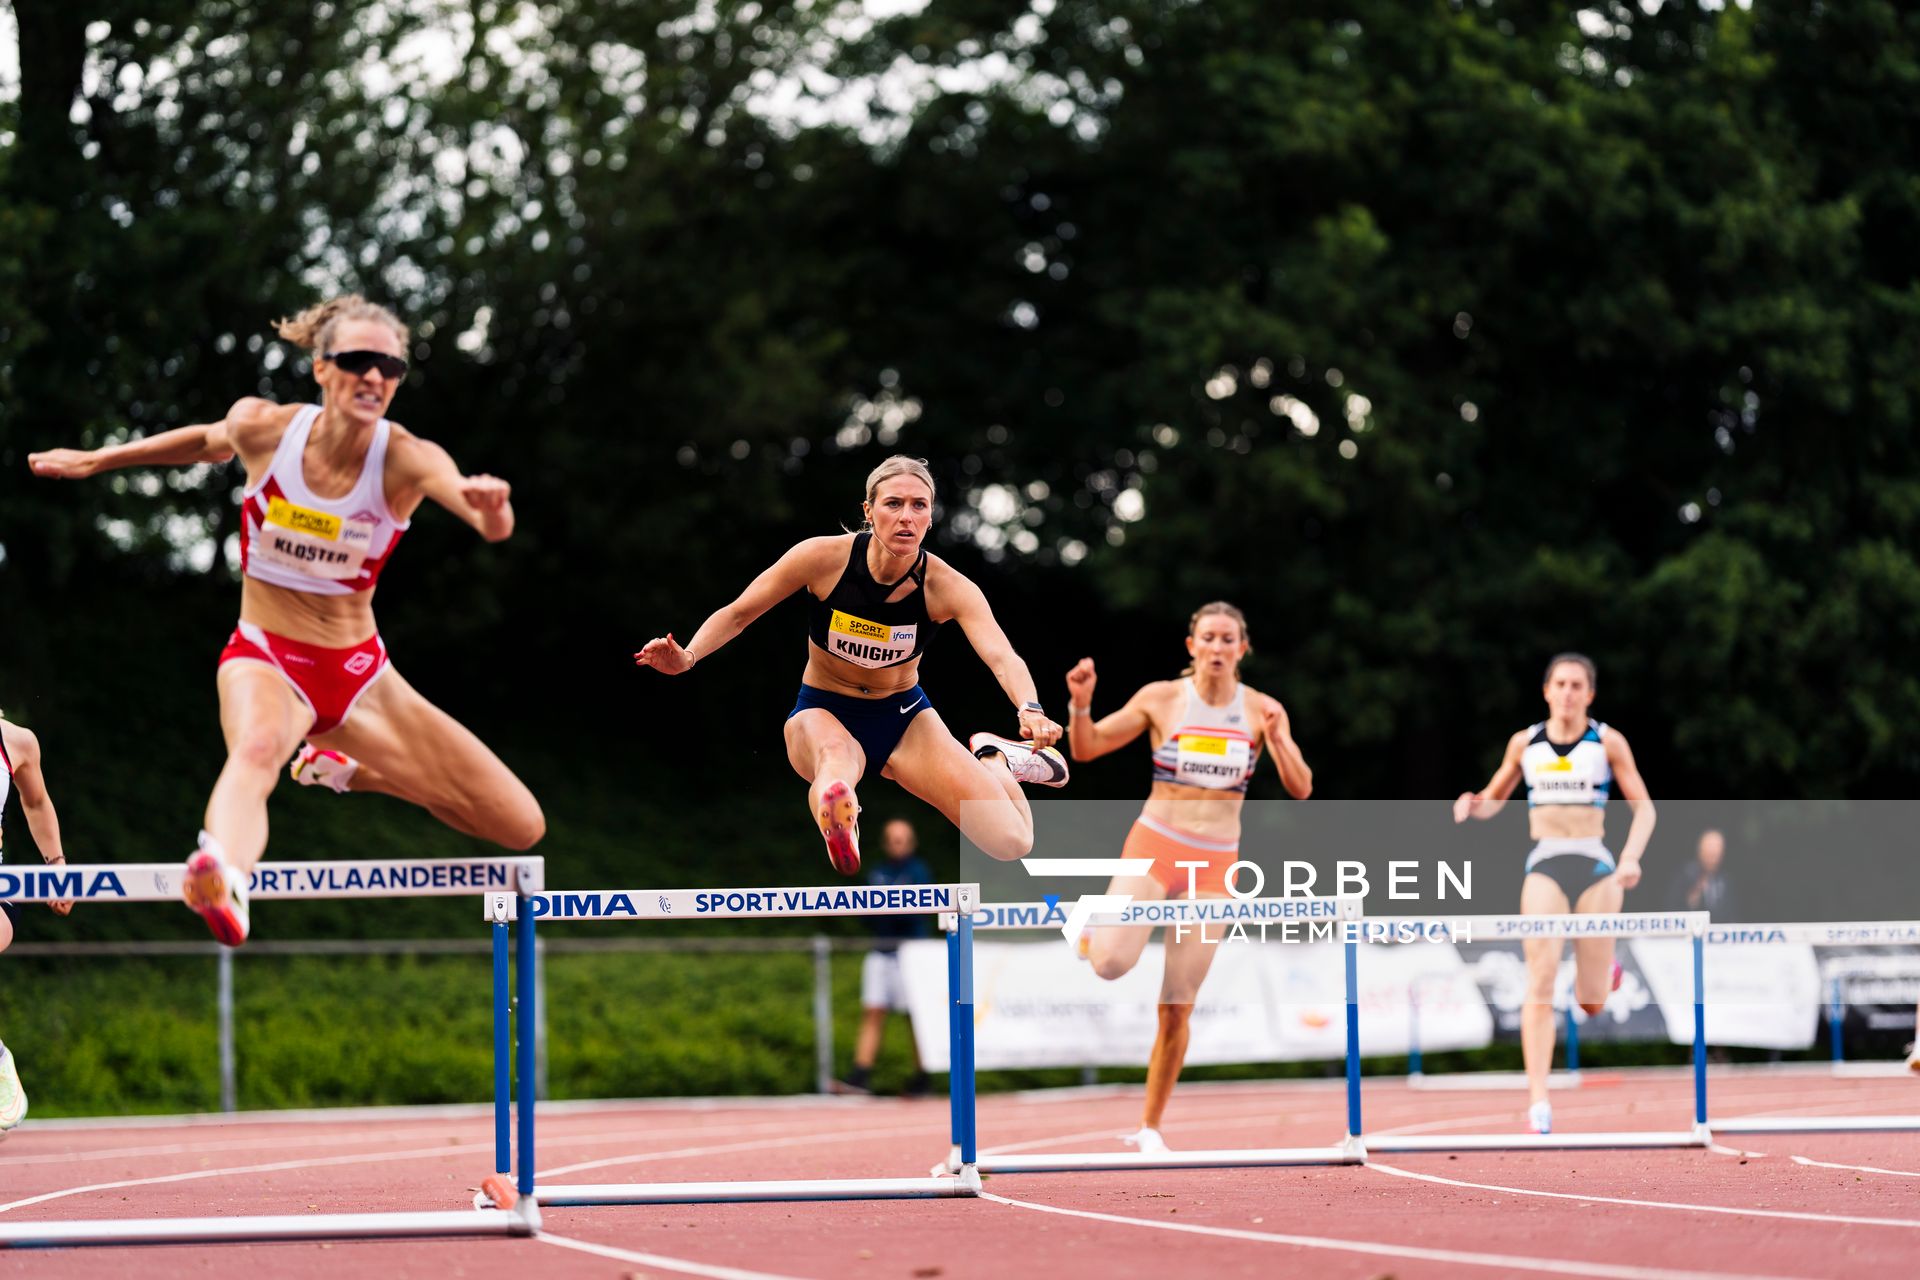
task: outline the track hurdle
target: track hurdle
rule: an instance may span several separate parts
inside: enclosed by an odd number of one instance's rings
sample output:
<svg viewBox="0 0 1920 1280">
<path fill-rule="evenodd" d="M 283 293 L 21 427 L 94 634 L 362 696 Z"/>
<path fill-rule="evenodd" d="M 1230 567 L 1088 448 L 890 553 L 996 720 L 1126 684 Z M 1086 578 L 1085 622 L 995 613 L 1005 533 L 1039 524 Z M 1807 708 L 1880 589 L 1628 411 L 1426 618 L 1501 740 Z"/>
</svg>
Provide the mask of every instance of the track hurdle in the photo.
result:
<svg viewBox="0 0 1920 1280">
<path fill-rule="evenodd" d="M 1692 939 L 1694 1002 L 1693 1067 L 1695 1091 L 1694 1123 L 1690 1129 L 1670 1131 L 1525 1134 L 1398 1135 L 1369 1133 L 1363 1140 L 1367 1153 L 1515 1150 L 1705 1148 L 1711 1139 L 1707 1116 L 1704 992 L 1704 946 L 1708 929 L 1707 912 L 1432 917 L 1370 917 L 1344 926 L 1352 939 L 1380 943 L 1546 939 L 1684 937 Z"/>
<path fill-rule="evenodd" d="M 1363 1164 L 1366 1155 L 1361 1143 L 1356 942 L 1344 941 L 1346 1016 L 1347 1131 L 1341 1143 L 1306 1148 L 1258 1148 L 1152 1152 L 1136 1151 L 985 1155 L 972 1162 L 981 1174 L 1115 1171 L 1129 1169 L 1234 1168 L 1344 1165 Z M 1361 898 L 1351 896 L 1322 898 L 1263 898 L 1181 899 L 1131 903 L 1123 911 L 1095 916 L 1096 926 L 1189 926 L 1216 929 L 1260 924 L 1290 926 L 1308 936 L 1292 940 L 1341 941 L 1341 925 L 1360 919 Z M 975 911 L 974 930 L 1058 930 L 1067 918 L 1058 899 L 1048 902 L 985 904 Z M 956 1146 L 943 1165 L 934 1166 L 935 1174 L 960 1170 L 965 1153 Z M 942 916 L 942 925 L 952 930 L 960 923 L 952 916 Z"/>
<path fill-rule="evenodd" d="M 1706 940 L 1716 945 L 1753 946 L 1808 944 L 1816 947 L 1838 945 L 1920 945 L 1920 921 L 1884 921 L 1876 922 L 1771 923 L 1711 926 Z M 1920 1114 L 1816 1117 L 1772 1116 L 1742 1116 L 1716 1121 L 1713 1128 L 1725 1134 L 1770 1134 L 1824 1132 L 1920 1132 Z M 1833 1010 L 1839 1009 L 1841 976 L 1835 975 L 1831 997 Z M 1833 1029 L 1836 1065 L 1840 1058 L 1838 1025 Z M 1837 1021 L 1838 1012 L 1829 1014 Z"/>
<path fill-rule="evenodd" d="M 526 1201 L 508 1209 L 214 1217 L 128 1220 L 0 1221 L 0 1249 L 149 1244 L 530 1236 L 540 1227 L 537 1206 Z M 496 894 L 510 899 L 543 888 L 543 859 L 534 855 L 505 858 L 262 863 L 251 876 L 251 900 L 378 898 Z M 0 869 L 0 899 L 16 902 L 73 900 L 80 904 L 180 902 L 183 864 L 99 864 Z"/>
<path fill-rule="evenodd" d="M 536 920 L 597 923 L 675 920 L 761 919 L 954 913 L 959 923 L 948 947 L 951 1051 L 951 1137 L 963 1157 L 953 1176 L 614 1184 L 539 1184 L 534 1180 L 536 1142 L 531 1035 L 522 1035 L 519 1046 L 519 1169 L 514 1195 L 493 1183 L 475 1204 L 569 1206 L 833 1200 L 876 1200 L 971 1197 L 981 1188 L 974 1160 L 974 1082 L 972 1040 L 972 917 L 980 898 L 976 883 L 888 887 L 848 886 L 735 889 L 645 889 L 521 895 L 494 892 L 486 897 L 486 919 L 493 929 L 496 1025 L 496 1141 L 499 1172 L 504 1173 L 509 1104 L 506 1042 L 499 1029 L 507 1003 L 507 931 L 518 921 L 515 974 L 522 1027 L 533 1026 Z"/>
</svg>

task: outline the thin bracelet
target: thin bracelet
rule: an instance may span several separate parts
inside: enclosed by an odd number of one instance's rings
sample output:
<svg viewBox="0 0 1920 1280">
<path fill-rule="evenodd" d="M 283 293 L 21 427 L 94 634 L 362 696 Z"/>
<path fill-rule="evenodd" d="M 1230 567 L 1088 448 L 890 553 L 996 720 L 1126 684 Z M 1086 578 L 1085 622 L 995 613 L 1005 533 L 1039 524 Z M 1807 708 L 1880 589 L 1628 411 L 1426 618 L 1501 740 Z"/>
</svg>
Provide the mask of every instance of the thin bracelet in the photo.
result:
<svg viewBox="0 0 1920 1280">
<path fill-rule="evenodd" d="M 1087 706 L 1076 706 L 1070 703 L 1069 706 L 1070 718 L 1075 718 L 1083 716 L 1090 716 L 1090 704 Z"/>
</svg>

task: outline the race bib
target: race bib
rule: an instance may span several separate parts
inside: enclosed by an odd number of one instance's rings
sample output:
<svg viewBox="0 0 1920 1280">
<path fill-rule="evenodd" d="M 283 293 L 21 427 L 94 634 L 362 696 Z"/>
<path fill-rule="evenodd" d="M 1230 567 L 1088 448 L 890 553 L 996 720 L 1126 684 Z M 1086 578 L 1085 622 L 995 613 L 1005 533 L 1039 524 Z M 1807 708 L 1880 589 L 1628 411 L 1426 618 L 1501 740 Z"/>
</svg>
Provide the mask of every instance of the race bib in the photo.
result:
<svg viewBox="0 0 1920 1280">
<path fill-rule="evenodd" d="M 912 655 L 917 637 L 917 625 L 894 626 L 863 619 L 834 609 L 827 634 L 827 652 L 861 667 L 880 668 L 899 663 Z"/>
<path fill-rule="evenodd" d="M 262 561 L 321 579 L 346 580 L 357 578 L 370 549 L 375 527 L 370 523 L 348 519 L 288 502 L 283 497 L 272 497 L 251 553 Z"/>
<path fill-rule="evenodd" d="M 1251 758 L 1251 744 L 1243 740 L 1212 736 L 1181 734 L 1177 741 L 1176 782 L 1185 785 L 1213 789 L 1221 789 L 1236 786 L 1245 778 Z"/>
</svg>

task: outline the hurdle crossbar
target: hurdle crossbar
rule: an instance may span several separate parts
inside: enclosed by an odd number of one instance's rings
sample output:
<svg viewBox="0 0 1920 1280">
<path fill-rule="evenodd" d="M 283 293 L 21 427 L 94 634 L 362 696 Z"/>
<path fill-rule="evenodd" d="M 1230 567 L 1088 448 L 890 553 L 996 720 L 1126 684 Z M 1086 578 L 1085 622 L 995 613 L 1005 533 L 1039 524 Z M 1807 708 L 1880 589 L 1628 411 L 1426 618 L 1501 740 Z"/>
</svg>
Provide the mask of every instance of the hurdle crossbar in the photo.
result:
<svg viewBox="0 0 1920 1280">
<path fill-rule="evenodd" d="M 1349 938 L 1380 944 L 1609 938 L 1688 938 L 1692 941 L 1694 1001 L 1693 1074 L 1695 1089 L 1694 1124 L 1685 1130 L 1531 1134 L 1366 1134 L 1362 1142 L 1368 1154 L 1443 1151 L 1705 1148 L 1712 1140 L 1707 1119 L 1704 992 L 1704 946 L 1711 922 L 1706 912 L 1404 917 L 1368 917 L 1345 925 Z"/>
<path fill-rule="evenodd" d="M 538 1216 L 529 1205 L 508 1211 L 483 1210 L 251 1216 L 157 1219 L 45 1221 L 0 1224 L 0 1250 L 83 1246 L 117 1246 L 186 1243 L 224 1243 L 511 1236 L 527 1237 L 538 1230 Z"/>
<path fill-rule="evenodd" d="M 521 1200 L 503 1209 L 106 1220 L 13 1221 L 0 1223 L 0 1249 L 191 1243 L 530 1236 L 539 1230 L 538 1203 Z M 253 872 L 251 896 L 259 900 L 422 897 L 494 894 L 511 898 L 543 888 L 544 861 L 540 856 L 462 859 L 393 859 L 259 864 Z M 22 902 L 71 900 L 88 904 L 180 902 L 182 863 L 112 863 L 0 869 L 0 899 Z"/>
<path fill-rule="evenodd" d="M 1920 921 L 1867 921 L 1863 922 L 1794 922 L 1712 925 L 1707 932 L 1708 942 L 1722 945 L 1773 945 L 1810 944 L 1816 946 L 1920 945 Z M 1741 1116 L 1715 1121 L 1716 1132 L 1741 1135 L 1829 1132 L 1920 1132 L 1920 1115 L 1884 1115 L 1809 1117 L 1759 1115 Z M 1836 1059 L 1840 1056 L 1838 1025 L 1829 1032 L 1834 1037 Z M 1835 1062 L 1836 1071 L 1846 1064 Z"/>
<path fill-rule="evenodd" d="M 1090 1172 L 1150 1169 L 1285 1167 L 1363 1164 L 1366 1155 L 1359 1141 L 1358 1038 L 1354 943 L 1342 939 L 1342 928 L 1360 919 L 1362 899 L 1350 895 L 1335 897 L 1292 897 L 1177 899 L 1134 902 L 1117 911 L 1094 913 L 1087 922 L 1094 926 L 1196 928 L 1215 943 L 1227 937 L 1284 942 L 1313 941 L 1344 942 L 1346 952 L 1348 1111 L 1348 1132 L 1341 1143 L 1313 1147 L 1224 1149 L 1156 1152 L 1129 1151 L 981 1154 L 973 1164 L 983 1174 Z M 1063 928 L 1073 907 L 1055 897 L 1039 902 L 980 904 L 974 912 L 974 928 L 998 931 L 1031 931 Z M 953 1151 L 933 1172 L 955 1172 L 961 1168 L 959 1151 Z M 942 916 L 942 926 L 952 929 L 958 922 L 954 916 Z"/>
<path fill-rule="evenodd" d="M 543 857 L 526 856 L 505 858 L 405 859 L 260 863 L 250 877 L 249 898 L 255 900 L 374 898 L 478 895 L 489 892 L 536 893 L 543 887 Z M 181 901 L 184 861 L 167 863 L 66 864 L 28 867 L 0 866 L 0 900 L 19 902 L 75 901 L 80 903 Z"/>
<path fill-rule="evenodd" d="M 916 1178 L 817 1179 L 614 1184 L 535 1184 L 533 1172 L 536 1144 L 530 1036 L 520 1041 L 518 1204 L 590 1206 L 693 1203 L 962 1198 L 978 1195 L 981 1183 L 975 1165 L 971 918 L 981 899 L 977 883 L 889 887 L 836 885 L 823 887 L 716 889 L 640 889 L 531 894 L 491 893 L 485 897 L 485 917 L 495 933 L 496 1119 L 498 1173 L 505 1175 L 509 1165 L 506 1147 L 510 1088 L 504 1061 L 508 1051 L 507 933 L 518 923 L 514 965 L 520 1026 L 532 1026 L 535 998 L 536 922 L 579 923 L 634 921 L 799 918 L 860 915 L 954 915 L 958 924 L 949 942 L 951 1140 L 961 1156 L 953 1173 Z"/>
</svg>

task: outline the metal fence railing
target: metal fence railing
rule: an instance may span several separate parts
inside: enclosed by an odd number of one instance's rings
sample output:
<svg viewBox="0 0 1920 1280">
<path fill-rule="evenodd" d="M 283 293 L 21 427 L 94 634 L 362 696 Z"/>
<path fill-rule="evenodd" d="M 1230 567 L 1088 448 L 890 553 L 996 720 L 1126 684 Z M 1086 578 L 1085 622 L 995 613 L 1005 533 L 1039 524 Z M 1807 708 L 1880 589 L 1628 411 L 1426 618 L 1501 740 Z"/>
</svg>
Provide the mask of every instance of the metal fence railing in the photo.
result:
<svg viewBox="0 0 1920 1280">
<path fill-rule="evenodd" d="M 234 983 L 238 957 L 305 956 L 374 956 L 491 955 L 490 939 L 306 940 L 252 941 L 240 952 L 212 942 L 21 942 L 8 949 L 9 958 L 210 957 L 214 959 L 220 1109 L 225 1112 L 237 1111 L 238 1079 Z M 735 938 L 620 938 L 541 939 L 536 948 L 535 1083 L 538 1098 L 548 1097 L 545 959 L 549 954 L 622 953 L 738 954 L 761 953 L 812 954 L 812 1008 L 817 1093 L 832 1093 L 835 1057 L 831 960 L 835 952 L 862 953 L 882 944 L 875 939 L 817 934 L 807 937 Z"/>
</svg>

